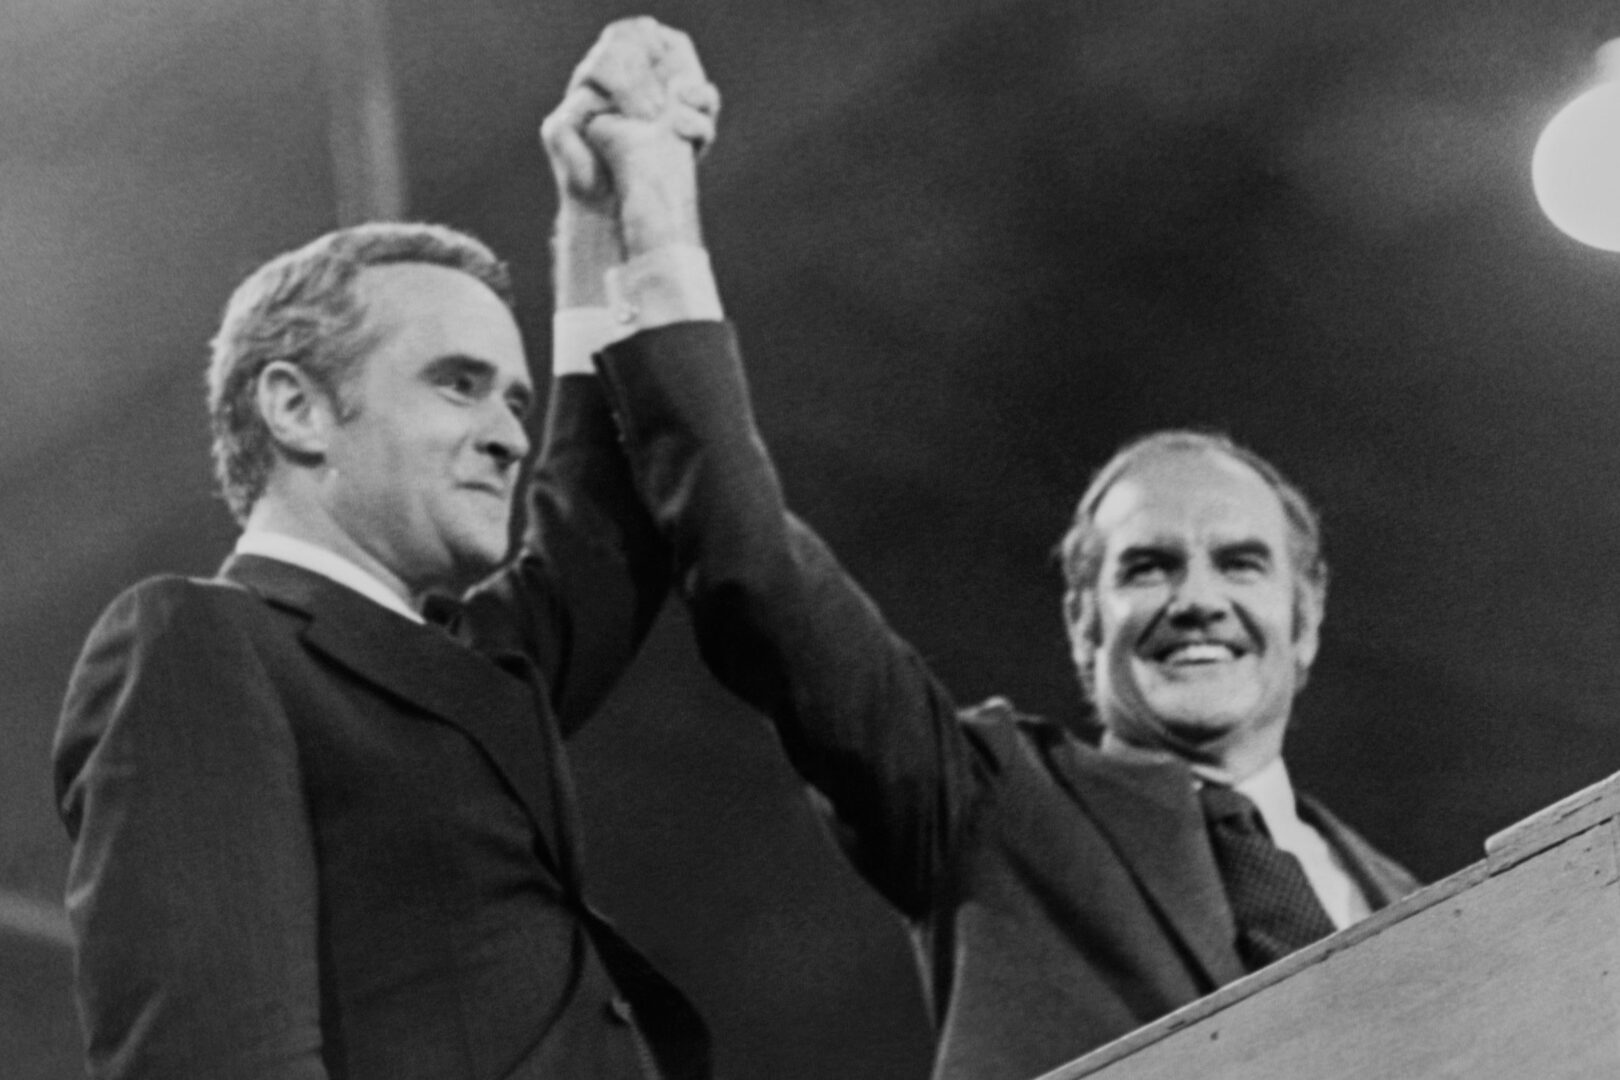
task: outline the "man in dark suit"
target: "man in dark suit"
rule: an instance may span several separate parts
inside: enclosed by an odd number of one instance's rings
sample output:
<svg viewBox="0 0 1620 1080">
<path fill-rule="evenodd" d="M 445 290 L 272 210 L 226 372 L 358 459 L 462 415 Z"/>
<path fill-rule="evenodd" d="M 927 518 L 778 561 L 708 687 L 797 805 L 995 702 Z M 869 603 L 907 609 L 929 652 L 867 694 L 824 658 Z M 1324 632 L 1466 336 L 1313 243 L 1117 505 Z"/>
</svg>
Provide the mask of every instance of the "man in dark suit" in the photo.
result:
<svg viewBox="0 0 1620 1080">
<path fill-rule="evenodd" d="M 674 134 L 668 149 L 687 156 L 711 134 L 716 99 L 679 36 L 647 23 L 617 28 L 591 55 L 544 135 L 559 185 L 557 351 L 546 438 L 529 483 L 529 523 L 519 554 L 506 560 L 513 495 L 529 444 L 523 423 L 534 394 L 502 264 L 476 239 L 435 225 L 369 225 L 337 231 L 267 263 L 235 291 L 214 344 L 209 383 L 218 477 L 244 534 L 215 579 L 152 578 L 117 598 L 93 630 L 67 692 L 54 755 L 60 808 L 74 844 L 67 897 L 77 941 L 76 980 L 92 1076 L 108 1078 L 467 1080 L 708 1076 L 708 1036 L 692 1007 L 582 899 L 574 802 L 563 747 L 629 661 L 664 596 L 666 555 L 631 487 L 602 393 L 577 345 L 618 248 L 613 193 L 577 137 L 581 117 L 613 91 L 638 88 L 660 102 L 652 123 Z"/>
<path fill-rule="evenodd" d="M 1313 802 L 1294 794 L 1280 754 L 1291 708 L 1315 657 L 1327 579 L 1314 512 L 1267 462 L 1223 438 L 1168 431 L 1129 446 L 1101 470 L 1081 501 L 1065 548 L 1066 612 L 1077 667 L 1106 734 L 1098 747 L 999 698 L 965 711 L 843 571 L 819 539 L 790 514 L 752 418 L 732 330 L 694 305 L 689 312 L 608 348 L 600 359 L 638 485 L 671 550 L 705 661 L 724 684 L 772 718 L 794 767 L 822 797 L 843 850 L 913 930 L 939 1035 L 935 1076 L 952 1080 L 1018 1080 L 1046 1071 L 1363 916 L 1414 887 L 1411 877 Z M 662 260 L 661 295 L 708 297 L 714 287 L 701 257 L 693 172 L 667 175 L 670 192 L 649 211 L 626 206 L 622 220 L 632 276 Z M 612 170 L 634 169 L 631 149 L 653 134 L 632 117 L 603 115 L 586 132 Z M 654 244 L 688 249 L 678 261 Z"/>
</svg>

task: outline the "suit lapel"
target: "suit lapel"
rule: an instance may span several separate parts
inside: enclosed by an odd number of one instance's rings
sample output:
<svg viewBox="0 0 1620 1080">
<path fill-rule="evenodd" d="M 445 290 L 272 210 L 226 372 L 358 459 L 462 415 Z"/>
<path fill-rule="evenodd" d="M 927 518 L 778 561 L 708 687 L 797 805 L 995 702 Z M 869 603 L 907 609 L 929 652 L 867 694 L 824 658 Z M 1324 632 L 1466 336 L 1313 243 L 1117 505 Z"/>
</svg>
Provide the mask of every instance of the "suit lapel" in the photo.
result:
<svg viewBox="0 0 1620 1080">
<path fill-rule="evenodd" d="M 541 853 L 566 882 L 575 881 L 571 818 L 562 805 L 569 793 L 558 788 L 556 772 L 561 763 L 556 738 L 546 738 L 543 697 L 531 667 L 522 656 L 492 659 L 458 641 L 437 626 L 415 624 L 368 599 L 311 571 L 260 556 L 232 556 L 220 576 L 245 586 L 271 603 L 296 610 L 310 618 L 302 636 L 306 644 L 381 690 L 459 729 L 478 746 L 524 807 L 544 841 Z"/>
<path fill-rule="evenodd" d="M 1302 819 L 1319 831 L 1338 855 L 1346 868 L 1363 892 L 1373 910 L 1379 910 L 1418 888 L 1418 881 L 1403 868 L 1385 856 L 1313 798 L 1301 792 L 1295 792 Z"/>
<path fill-rule="evenodd" d="M 1068 739 L 1055 749 L 1059 777 L 1110 841 L 1116 853 L 1214 988 L 1246 974 L 1235 948 L 1235 925 L 1195 798 L 1192 778 L 1184 766 L 1168 759 L 1131 760 L 1101 753 Z"/>
</svg>

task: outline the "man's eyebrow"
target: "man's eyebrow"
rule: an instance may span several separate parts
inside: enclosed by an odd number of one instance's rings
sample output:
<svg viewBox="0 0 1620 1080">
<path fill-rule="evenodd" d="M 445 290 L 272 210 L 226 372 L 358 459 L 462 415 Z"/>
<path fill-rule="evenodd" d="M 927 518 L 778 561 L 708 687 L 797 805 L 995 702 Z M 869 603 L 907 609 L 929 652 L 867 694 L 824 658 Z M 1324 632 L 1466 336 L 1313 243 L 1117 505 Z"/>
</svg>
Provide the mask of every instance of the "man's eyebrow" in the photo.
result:
<svg viewBox="0 0 1620 1080">
<path fill-rule="evenodd" d="M 1131 544 L 1119 551 L 1117 559 L 1120 563 L 1153 558 L 1173 558 L 1178 556 L 1180 551 L 1179 545 L 1166 541 L 1158 541 L 1148 540 Z"/>
<path fill-rule="evenodd" d="M 1274 550 L 1271 544 L 1259 538 L 1244 538 L 1244 539 L 1216 544 L 1216 552 L 1221 556 L 1230 557 L 1256 556 L 1269 560 L 1274 557 Z"/>
<path fill-rule="evenodd" d="M 493 363 L 475 356 L 459 353 L 453 353 L 434 357 L 426 366 L 425 371 L 432 376 L 454 373 L 471 375 L 486 380 L 493 381 L 497 370 Z"/>
</svg>

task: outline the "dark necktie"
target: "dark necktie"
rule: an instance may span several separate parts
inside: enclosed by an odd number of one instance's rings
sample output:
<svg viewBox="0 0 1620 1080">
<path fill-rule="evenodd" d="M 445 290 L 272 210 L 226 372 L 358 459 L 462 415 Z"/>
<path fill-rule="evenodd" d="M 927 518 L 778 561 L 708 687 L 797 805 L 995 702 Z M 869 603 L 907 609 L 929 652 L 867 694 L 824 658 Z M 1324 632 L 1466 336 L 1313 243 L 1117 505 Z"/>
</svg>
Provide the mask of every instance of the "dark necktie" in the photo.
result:
<svg viewBox="0 0 1620 1080">
<path fill-rule="evenodd" d="M 1335 927 L 1318 900 L 1297 858 L 1275 846 L 1256 807 L 1248 798 L 1230 788 L 1206 783 L 1199 791 L 1216 860 L 1238 928 L 1237 948 L 1248 970 L 1252 972 L 1334 931 Z"/>
</svg>

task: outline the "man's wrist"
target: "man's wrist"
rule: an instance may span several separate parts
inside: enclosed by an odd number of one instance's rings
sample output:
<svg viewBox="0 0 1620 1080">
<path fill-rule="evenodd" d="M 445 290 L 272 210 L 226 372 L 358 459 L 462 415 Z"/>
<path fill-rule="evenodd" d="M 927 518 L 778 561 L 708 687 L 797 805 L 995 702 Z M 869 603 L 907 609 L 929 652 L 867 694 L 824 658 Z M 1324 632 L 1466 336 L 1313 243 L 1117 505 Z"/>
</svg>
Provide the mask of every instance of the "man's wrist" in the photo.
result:
<svg viewBox="0 0 1620 1080">
<path fill-rule="evenodd" d="M 702 247 L 703 241 L 698 205 L 695 165 L 688 147 L 683 146 L 684 158 L 674 158 L 666 168 L 648 168 L 633 176 L 627 176 L 621 195 L 619 217 L 624 258 L 630 259 L 670 246 Z"/>
<path fill-rule="evenodd" d="M 708 254 L 702 247 L 674 242 L 635 256 L 608 274 L 607 289 L 612 299 L 612 315 L 619 328 L 618 337 L 679 322 L 720 320 L 724 317 Z"/>
<path fill-rule="evenodd" d="M 595 375 L 594 355 L 623 335 L 612 309 L 606 306 L 560 308 L 554 312 L 552 323 L 552 369 L 554 378 L 572 375 Z"/>
<path fill-rule="evenodd" d="M 605 274 L 624 260 L 624 254 L 618 223 L 611 208 L 599 209 L 565 196 L 560 204 L 553 244 L 556 309 L 606 306 L 608 299 L 604 285 Z"/>
</svg>

